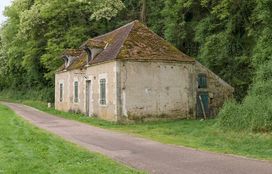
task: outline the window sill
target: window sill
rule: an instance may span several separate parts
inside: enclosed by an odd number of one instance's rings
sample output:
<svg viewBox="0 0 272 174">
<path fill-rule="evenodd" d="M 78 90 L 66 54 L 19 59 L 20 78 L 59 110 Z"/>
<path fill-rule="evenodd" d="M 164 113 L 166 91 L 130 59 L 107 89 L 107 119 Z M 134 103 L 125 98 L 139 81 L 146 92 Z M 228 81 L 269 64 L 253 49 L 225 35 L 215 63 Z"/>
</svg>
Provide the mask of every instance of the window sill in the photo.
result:
<svg viewBox="0 0 272 174">
<path fill-rule="evenodd" d="M 99 104 L 100 107 L 108 107 L 108 105 L 106 104 Z"/>
</svg>

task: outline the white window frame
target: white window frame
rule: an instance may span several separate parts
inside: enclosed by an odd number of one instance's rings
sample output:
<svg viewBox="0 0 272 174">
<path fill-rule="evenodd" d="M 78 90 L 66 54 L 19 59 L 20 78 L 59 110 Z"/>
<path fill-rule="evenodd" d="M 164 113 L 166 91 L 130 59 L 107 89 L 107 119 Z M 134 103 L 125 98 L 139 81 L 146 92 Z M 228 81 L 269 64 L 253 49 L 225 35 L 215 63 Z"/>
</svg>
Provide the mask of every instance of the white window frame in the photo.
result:
<svg viewBox="0 0 272 174">
<path fill-rule="evenodd" d="M 98 100 L 99 106 L 106 107 L 108 104 L 108 81 L 107 74 L 105 73 L 103 74 L 99 74 L 99 82 L 98 80 L 99 86 L 99 91 L 98 89 L 99 93 L 99 102 Z M 105 104 L 101 104 L 101 85 L 100 81 L 103 79 L 105 79 L 105 91 L 106 89 L 105 94 Z"/>
</svg>

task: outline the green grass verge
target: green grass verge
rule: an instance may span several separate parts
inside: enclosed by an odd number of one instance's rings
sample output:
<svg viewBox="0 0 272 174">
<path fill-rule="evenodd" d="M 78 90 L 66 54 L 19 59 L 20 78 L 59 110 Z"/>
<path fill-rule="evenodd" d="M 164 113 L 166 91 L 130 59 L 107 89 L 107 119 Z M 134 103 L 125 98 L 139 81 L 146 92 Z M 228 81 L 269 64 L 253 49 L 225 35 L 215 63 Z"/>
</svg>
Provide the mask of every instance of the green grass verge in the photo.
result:
<svg viewBox="0 0 272 174">
<path fill-rule="evenodd" d="M 84 173 L 97 174 L 105 173 L 112 174 L 125 174 L 140 173 L 133 169 L 128 168 L 101 155 L 94 153 L 90 153 L 86 150 L 65 141 L 57 137 L 39 129 L 31 125 L 17 116 L 13 111 L 2 105 L 0 105 L 0 130 L 1 134 L 0 139 L 0 174 L 11 174 L 15 173 L 26 174 L 32 173 L 39 174 L 80 174 Z"/>
<path fill-rule="evenodd" d="M 243 156 L 259 159 L 272 160 L 272 133 L 254 133 L 246 132 L 222 131 L 217 125 L 217 120 L 200 121 L 198 120 L 187 120 L 165 121 L 150 122 L 138 124 L 132 124 L 126 125 L 114 123 L 94 118 L 90 118 L 83 115 L 63 112 L 51 108 L 47 108 L 46 104 L 42 102 L 32 101 L 21 101 L 25 104 L 54 115 L 69 119 L 75 120 L 96 126 L 108 129 L 135 134 L 135 135 L 147 138 L 167 144 L 174 144 L 197 149 L 229 154 L 233 154 Z"/>
</svg>

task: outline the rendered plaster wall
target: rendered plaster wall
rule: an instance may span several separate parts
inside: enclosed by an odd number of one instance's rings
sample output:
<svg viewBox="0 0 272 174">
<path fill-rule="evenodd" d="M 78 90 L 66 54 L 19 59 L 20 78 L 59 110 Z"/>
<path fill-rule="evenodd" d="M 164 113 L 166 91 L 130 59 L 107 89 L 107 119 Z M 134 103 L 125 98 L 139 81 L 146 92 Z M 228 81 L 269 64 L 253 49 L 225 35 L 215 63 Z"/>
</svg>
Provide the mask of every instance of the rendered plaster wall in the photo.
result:
<svg viewBox="0 0 272 174">
<path fill-rule="evenodd" d="M 83 94 L 83 79 L 82 72 L 79 70 L 72 70 L 74 71 L 69 71 L 63 72 L 56 74 L 55 79 L 55 108 L 62 111 L 69 112 L 83 112 L 83 109 L 82 104 L 84 101 L 82 100 Z M 75 81 L 79 81 L 78 82 L 79 100 L 77 104 L 74 101 L 74 83 Z M 60 98 L 60 83 L 64 84 L 63 85 L 63 100 L 61 103 Z"/>
<path fill-rule="evenodd" d="M 121 106 L 122 119 L 133 120 L 150 120 L 160 118 L 186 118 L 194 116 L 195 108 L 195 86 L 194 65 L 189 63 L 167 62 L 150 62 L 124 61 L 120 63 L 121 74 L 120 77 Z"/>
<path fill-rule="evenodd" d="M 216 115 L 226 100 L 232 98 L 234 89 L 229 85 L 201 64 L 197 62 L 195 64 L 174 62 L 130 61 L 114 61 L 106 63 L 93 65 L 83 70 L 77 70 L 62 72 L 56 74 L 55 82 L 56 86 L 55 91 L 55 106 L 58 110 L 74 112 L 80 112 L 86 114 L 86 81 L 91 80 L 91 98 L 89 107 L 91 112 L 90 116 L 97 116 L 103 119 L 112 121 L 125 120 L 151 120 L 161 118 L 191 118 L 195 117 L 196 111 L 196 104 L 197 92 L 204 89 L 198 89 L 197 79 L 198 73 L 203 73 L 207 75 L 208 83 L 208 88 L 203 90 L 209 92 L 209 103 L 210 115 Z M 106 78 L 106 95 L 107 105 L 100 105 L 100 89 L 99 82 L 101 78 Z M 78 80 L 79 94 L 79 99 L 78 103 L 74 103 L 74 82 Z M 61 103 L 59 98 L 60 94 L 60 83 L 63 84 L 63 100 Z"/>
<path fill-rule="evenodd" d="M 117 121 L 116 90 L 116 61 L 96 65 L 92 65 L 87 68 L 83 70 L 74 70 L 65 72 L 57 73 L 55 79 L 55 85 L 56 83 L 55 92 L 55 105 L 56 109 L 64 111 L 74 112 L 78 112 L 86 114 L 86 81 L 89 80 L 91 81 L 90 96 L 90 103 L 89 107 L 90 111 L 90 116 L 97 116 L 103 119 L 113 121 Z M 100 79 L 106 79 L 106 105 L 100 105 Z M 78 80 L 79 96 L 79 101 L 76 103 L 74 100 L 74 82 Z M 60 83 L 64 83 L 64 97 L 61 103 L 59 97 L 60 95 Z"/>
<path fill-rule="evenodd" d="M 92 94 L 93 101 L 91 103 L 91 107 L 93 111 L 93 114 L 103 119 L 109 120 L 112 121 L 117 121 L 117 100 L 116 87 L 117 89 L 116 74 L 117 69 L 116 66 L 116 61 L 100 64 L 94 66 L 88 67 L 86 71 L 86 75 L 91 82 Z M 101 105 L 100 102 L 100 79 L 102 79 L 103 78 L 107 79 L 106 80 L 106 105 Z"/>
<path fill-rule="evenodd" d="M 196 77 L 197 77 L 199 73 L 206 74 L 207 76 L 207 89 L 196 89 L 197 91 L 201 91 L 208 92 L 209 94 L 209 116 L 216 116 L 220 109 L 223 105 L 225 101 L 230 99 L 234 97 L 233 96 L 234 88 L 232 87 L 219 77 L 216 75 L 210 70 L 198 62 L 197 61 L 195 67 L 196 73 Z"/>
</svg>

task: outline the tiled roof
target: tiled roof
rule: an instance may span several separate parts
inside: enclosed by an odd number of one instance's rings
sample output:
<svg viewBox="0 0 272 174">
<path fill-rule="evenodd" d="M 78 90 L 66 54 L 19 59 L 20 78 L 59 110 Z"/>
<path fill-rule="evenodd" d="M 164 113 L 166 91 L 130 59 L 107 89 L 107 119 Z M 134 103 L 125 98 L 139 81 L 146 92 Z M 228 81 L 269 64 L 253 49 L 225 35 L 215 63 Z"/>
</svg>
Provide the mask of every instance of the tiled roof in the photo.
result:
<svg viewBox="0 0 272 174">
<path fill-rule="evenodd" d="M 70 56 L 77 57 L 81 55 L 82 54 L 82 50 L 80 49 L 67 49 L 63 52 L 62 56 Z"/>
<path fill-rule="evenodd" d="M 144 25 L 138 21 L 134 21 L 113 31 L 103 35 L 90 39 L 81 46 L 82 49 L 86 44 L 88 47 L 103 48 L 105 49 L 93 59 L 89 64 L 94 64 L 116 59 L 117 60 L 146 60 L 144 61 L 153 60 L 165 60 L 170 61 L 191 62 L 195 62 L 194 59 L 186 55 L 180 51 L 175 47 L 153 32 Z M 87 63 L 87 54 L 82 51 L 78 59 L 74 61 L 74 63 L 67 68 L 67 70 L 80 69 L 84 67 Z"/>
<path fill-rule="evenodd" d="M 86 46 L 91 47 L 100 48 L 104 48 L 107 44 L 105 41 L 99 40 L 90 39 L 86 41 L 81 47 L 82 49 L 86 44 Z"/>
<path fill-rule="evenodd" d="M 186 55 L 180 51 L 174 46 L 153 32 L 144 25 L 142 23 L 135 21 L 133 27 L 125 41 L 123 46 L 118 56 L 119 59 L 129 59 L 138 60 L 136 59 L 145 60 L 164 60 L 175 61 L 190 62 L 194 62 L 194 59 Z"/>
</svg>

